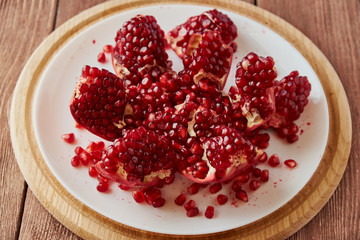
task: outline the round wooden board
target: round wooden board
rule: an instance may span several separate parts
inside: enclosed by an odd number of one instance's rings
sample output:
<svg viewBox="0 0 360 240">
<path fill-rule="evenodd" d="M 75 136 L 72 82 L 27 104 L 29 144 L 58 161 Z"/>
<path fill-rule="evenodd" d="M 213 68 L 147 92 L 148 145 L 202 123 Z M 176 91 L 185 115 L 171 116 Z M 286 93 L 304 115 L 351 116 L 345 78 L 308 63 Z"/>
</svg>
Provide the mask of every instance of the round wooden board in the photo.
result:
<svg viewBox="0 0 360 240">
<path fill-rule="evenodd" d="M 107 2 L 83 12 L 65 23 L 50 35 L 35 51 L 24 68 L 19 78 L 13 97 L 10 119 L 11 136 L 15 154 L 22 173 L 31 189 L 39 200 L 52 215 L 76 234 L 86 239 L 141 239 L 145 238 L 162 239 L 176 238 L 227 239 L 239 238 L 252 239 L 283 239 L 293 234 L 314 217 L 326 203 L 338 185 L 347 164 L 351 143 L 351 120 L 348 102 L 342 84 L 335 71 L 321 51 L 302 33 L 280 18 L 264 10 L 243 2 L 234 0 L 184 1 L 157 1 L 125 0 Z M 181 4 L 201 5 L 224 9 L 250 18 L 268 27 L 279 34 L 289 42 L 305 57 L 312 67 L 320 80 L 326 96 L 329 110 L 330 128 L 328 140 L 325 152 L 318 168 L 306 186 L 289 202 L 273 213 L 257 221 L 242 227 L 228 231 L 214 234 L 186 236 L 160 234 L 132 228 L 114 221 L 105 217 L 86 206 L 69 193 L 59 182 L 48 168 L 39 150 L 33 128 L 33 102 L 35 91 L 42 73 L 56 53 L 70 40 L 81 31 L 99 21 L 114 14 L 131 9 L 157 4 Z"/>
</svg>

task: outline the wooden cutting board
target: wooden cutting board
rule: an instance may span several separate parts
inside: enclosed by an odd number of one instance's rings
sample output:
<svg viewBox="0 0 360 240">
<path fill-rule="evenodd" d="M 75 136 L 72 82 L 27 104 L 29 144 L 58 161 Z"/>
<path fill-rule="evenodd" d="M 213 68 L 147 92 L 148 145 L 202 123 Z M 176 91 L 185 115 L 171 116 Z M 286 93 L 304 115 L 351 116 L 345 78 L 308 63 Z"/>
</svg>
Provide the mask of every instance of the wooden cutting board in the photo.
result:
<svg viewBox="0 0 360 240">
<path fill-rule="evenodd" d="M 314 217 L 326 203 L 338 185 L 347 164 L 351 143 L 351 120 L 348 102 L 341 82 L 331 64 L 316 46 L 298 30 L 280 18 L 266 11 L 249 4 L 239 1 L 231 0 L 189 1 L 153 1 L 129 0 L 127 1 L 113 1 L 102 4 L 83 12 L 65 23 L 50 35 L 35 51 L 24 68 L 19 78 L 13 97 L 10 120 L 11 136 L 16 157 L 21 170 L 29 186 L 39 200 L 52 215 L 77 235 L 86 239 L 138 239 L 149 238 L 158 239 L 181 238 L 222 239 L 242 238 L 261 239 L 282 239 L 288 237 L 298 230 Z M 132 228 L 114 221 L 103 216 L 86 206 L 67 191 L 54 176 L 46 164 L 40 152 L 34 133 L 32 119 L 33 101 L 36 87 L 44 70 L 55 55 L 65 44 L 80 32 L 99 21 L 112 15 L 135 8 L 158 4 L 181 4 L 179 3 L 202 5 L 224 9 L 250 18 L 272 29 L 293 45 L 307 60 L 314 70 L 320 80 L 326 96 L 329 110 L 330 128 L 327 146 L 321 162 L 314 175 L 300 192 L 286 204 L 271 214 L 257 221 L 245 226 L 228 231 L 214 234 L 186 236 L 158 234 Z"/>
</svg>

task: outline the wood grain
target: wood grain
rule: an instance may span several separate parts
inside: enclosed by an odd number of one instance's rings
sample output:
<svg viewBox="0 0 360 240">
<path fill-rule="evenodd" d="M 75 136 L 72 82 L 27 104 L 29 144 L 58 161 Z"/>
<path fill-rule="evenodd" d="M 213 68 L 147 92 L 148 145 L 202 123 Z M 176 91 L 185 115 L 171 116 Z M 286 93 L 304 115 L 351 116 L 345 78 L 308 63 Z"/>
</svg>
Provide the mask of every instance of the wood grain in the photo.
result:
<svg viewBox="0 0 360 240">
<path fill-rule="evenodd" d="M 19 75 L 27 60 L 35 49 L 41 42 L 52 30 L 52 22 L 54 18 L 55 8 L 55 1 L 2 1 L 0 3 L 0 44 L 1 48 L 0 69 L 1 80 L 0 85 L 1 98 L 0 99 L 0 118 L 1 122 L 0 147 L 0 174 L 1 184 L 0 193 L 0 239 L 16 239 L 19 233 L 23 209 L 27 187 L 17 165 L 11 145 L 9 129 L 7 124 L 12 93 Z"/>
<path fill-rule="evenodd" d="M 360 233 L 359 229 L 360 223 L 360 193 L 358 186 L 360 179 L 359 170 L 360 166 L 358 150 L 360 146 L 359 137 L 359 114 L 360 110 L 358 102 L 360 91 L 360 63 L 357 59 L 360 54 L 360 41 L 358 36 L 360 36 L 360 2 L 356 0 L 344 1 L 309 0 L 301 1 L 294 1 L 278 0 L 272 1 L 258 0 L 258 6 L 268 10 L 290 22 L 311 39 L 323 51 L 338 73 L 350 101 L 350 106 L 352 114 L 354 134 L 353 139 L 352 150 L 344 177 L 335 193 L 323 210 L 307 225 L 300 231 L 295 234 L 291 239 L 307 239 L 310 235 L 312 239 L 360 239 Z M 333 219 L 330 221 L 325 219 Z"/>
</svg>

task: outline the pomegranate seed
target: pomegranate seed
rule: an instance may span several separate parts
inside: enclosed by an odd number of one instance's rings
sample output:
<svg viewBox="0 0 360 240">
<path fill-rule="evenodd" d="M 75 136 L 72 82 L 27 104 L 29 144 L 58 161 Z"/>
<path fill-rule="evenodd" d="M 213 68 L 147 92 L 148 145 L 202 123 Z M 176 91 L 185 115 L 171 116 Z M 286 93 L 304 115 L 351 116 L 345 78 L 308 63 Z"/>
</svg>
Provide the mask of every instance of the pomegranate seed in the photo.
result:
<svg viewBox="0 0 360 240">
<path fill-rule="evenodd" d="M 279 165 L 280 163 L 280 162 L 279 158 L 277 154 L 273 154 L 268 160 L 268 163 L 271 167 L 275 167 Z"/>
<path fill-rule="evenodd" d="M 297 162 L 296 161 L 292 159 L 287 159 L 289 160 L 285 160 L 284 163 L 284 164 L 290 168 L 295 168 L 297 166 Z"/>
<path fill-rule="evenodd" d="M 205 211 L 205 217 L 209 219 L 213 218 L 214 214 L 214 207 L 212 206 L 207 206 L 206 210 Z"/>
<path fill-rule="evenodd" d="M 223 205 L 227 203 L 228 199 L 228 197 L 227 196 L 223 194 L 220 194 L 217 196 L 217 200 L 220 205 Z"/>
<path fill-rule="evenodd" d="M 88 169 L 89 176 L 92 177 L 97 177 L 98 173 L 95 167 L 96 166 L 90 166 Z"/>
<path fill-rule="evenodd" d="M 161 198 L 156 199 L 152 204 L 154 208 L 156 208 L 164 206 L 166 201 L 164 198 L 160 197 Z"/>
<path fill-rule="evenodd" d="M 152 205 L 154 201 L 161 197 L 162 195 L 161 191 L 159 189 L 155 188 L 152 189 L 144 192 L 144 195 L 147 202 Z"/>
<path fill-rule="evenodd" d="M 257 168 L 254 168 L 252 172 L 252 175 L 257 178 L 259 178 L 261 175 L 261 169 Z"/>
<path fill-rule="evenodd" d="M 72 133 L 68 133 L 70 134 L 63 134 L 62 137 L 65 142 L 69 143 L 73 143 L 75 140 L 75 135 Z"/>
<path fill-rule="evenodd" d="M 98 62 L 103 63 L 107 62 L 106 61 L 106 57 L 104 53 L 105 52 L 100 52 L 97 57 Z"/>
<path fill-rule="evenodd" d="M 241 191 L 236 192 L 235 196 L 240 200 L 246 202 L 248 202 L 248 198 L 247 193 L 243 190 L 239 190 Z"/>
<path fill-rule="evenodd" d="M 110 45 L 106 45 L 103 47 L 103 51 L 106 53 L 111 53 L 113 49 L 114 48 Z"/>
<path fill-rule="evenodd" d="M 145 198 L 144 193 L 140 190 L 136 191 L 133 191 L 132 195 L 134 199 L 137 203 L 141 203 L 144 202 Z"/>
<path fill-rule="evenodd" d="M 78 156 L 74 156 L 71 160 L 71 165 L 74 167 L 78 167 L 80 163 L 79 157 Z"/>
<path fill-rule="evenodd" d="M 242 174 L 238 176 L 237 179 L 239 181 L 242 183 L 247 183 L 249 180 L 249 175 L 247 174 Z"/>
<path fill-rule="evenodd" d="M 130 189 L 130 187 L 126 185 L 120 184 L 119 183 L 118 187 L 123 190 L 125 191 Z"/>
<path fill-rule="evenodd" d="M 267 182 L 269 179 L 269 171 L 265 169 L 266 170 L 262 170 L 261 173 L 260 180 L 263 182 Z"/>
<path fill-rule="evenodd" d="M 107 191 L 109 187 L 108 183 L 103 182 L 103 183 L 100 182 L 97 186 L 97 190 L 100 192 L 106 192 Z"/>
<path fill-rule="evenodd" d="M 236 192 L 240 191 L 242 189 L 242 185 L 240 180 L 234 180 L 231 188 L 232 188 L 233 191 Z"/>
<path fill-rule="evenodd" d="M 98 173 L 97 179 L 99 182 L 100 183 L 108 183 L 109 181 L 109 179 L 108 179 L 103 176 L 99 174 Z"/>
<path fill-rule="evenodd" d="M 212 185 L 211 185 L 209 189 L 209 192 L 212 194 L 214 194 L 218 192 L 222 189 L 222 187 L 221 183 L 216 183 Z"/>
<path fill-rule="evenodd" d="M 198 183 L 194 183 L 192 184 L 188 187 L 187 191 L 190 195 L 194 195 L 194 194 L 198 193 L 199 189 L 200 189 L 200 185 Z"/>
<path fill-rule="evenodd" d="M 187 218 L 188 217 L 194 217 L 198 215 L 199 213 L 199 209 L 196 207 L 193 208 L 186 211 Z"/>
<path fill-rule="evenodd" d="M 166 184 L 170 184 L 174 182 L 175 178 L 175 174 L 171 174 L 170 176 L 164 178 L 165 185 Z"/>
<path fill-rule="evenodd" d="M 256 180 L 251 180 L 249 184 L 250 189 L 254 191 L 258 189 L 260 186 L 260 182 Z"/>
<path fill-rule="evenodd" d="M 184 206 L 185 210 L 187 211 L 196 207 L 196 204 L 194 200 L 189 200 Z"/>
<path fill-rule="evenodd" d="M 181 194 L 175 199 L 175 203 L 180 206 L 181 206 L 185 203 L 186 199 L 187 199 L 185 194 Z"/>
</svg>

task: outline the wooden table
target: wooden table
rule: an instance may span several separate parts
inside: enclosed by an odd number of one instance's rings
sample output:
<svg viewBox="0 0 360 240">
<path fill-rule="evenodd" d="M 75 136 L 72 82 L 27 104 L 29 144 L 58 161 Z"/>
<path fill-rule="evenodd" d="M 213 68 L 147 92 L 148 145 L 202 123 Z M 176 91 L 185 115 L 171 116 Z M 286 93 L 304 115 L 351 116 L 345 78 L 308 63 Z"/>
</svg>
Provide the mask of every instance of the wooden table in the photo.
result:
<svg viewBox="0 0 360 240">
<path fill-rule="evenodd" d="M 23 67 L 33 51 L 51 32 L 71 17 L 88 8 L 105 1 L 103 0 L 82 0 L 14 1 L 0 0 L 0 39 L 1 53 L 0 64 L 1 120 L 0 131 L 0 170 L 1 187 L 0 192 L 0 239 L 80 239 L 51 216 L 35 197 L 24 180 L 16 162 L 12 149 L 8 124 L 8 118 L 12 94 L 16 82 Z M 358 58 L 360 54 L 360 1 L 356 0 L 304 0 L 300 1 L 278 0 L 246 0 L 279 16 L 295 26 L 313 41 L 327 57 L 337 72 L 347 93 L 352 114 L 353 128 L 353 137 L 352 148 L 348 165 L 343 178 L 339 186 L 330 200 L 315 218 L 289 239 L 360 239 L 360 173 L 360 158 L 356 150 L 360 145 L 358 117 L 360 113 L 360 89 L 359 85 L 360 73 L 360 64 Z"/>
</svg>

